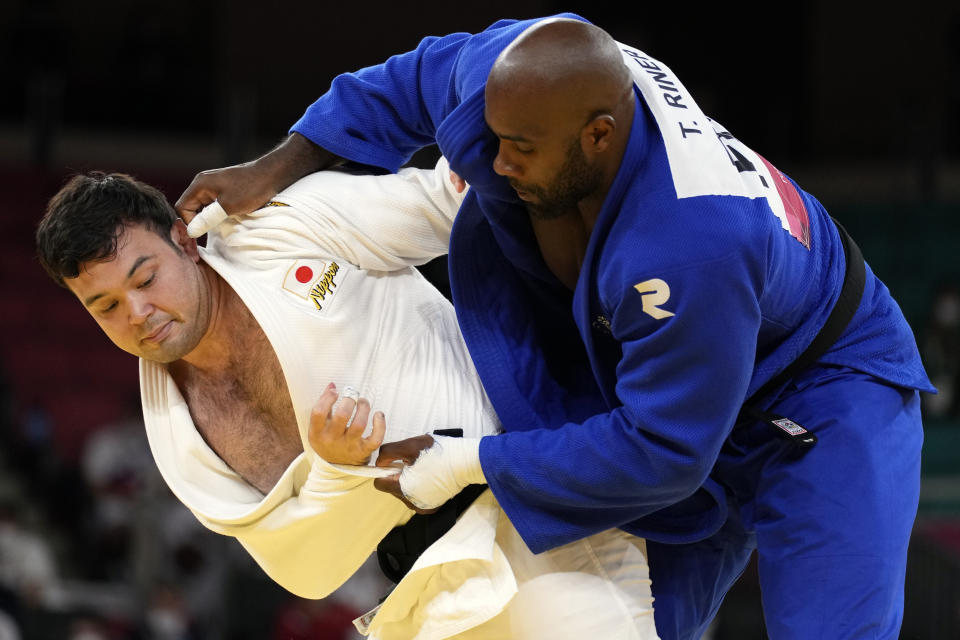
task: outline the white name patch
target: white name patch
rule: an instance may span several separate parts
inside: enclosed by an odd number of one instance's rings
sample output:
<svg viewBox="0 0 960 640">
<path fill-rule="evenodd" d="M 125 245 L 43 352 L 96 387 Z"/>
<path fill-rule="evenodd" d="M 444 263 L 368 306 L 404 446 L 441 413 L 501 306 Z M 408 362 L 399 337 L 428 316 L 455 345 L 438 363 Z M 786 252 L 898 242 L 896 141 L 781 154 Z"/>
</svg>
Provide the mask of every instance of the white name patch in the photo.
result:
<svg viewBox="0 0 960 640">
<path fill-rule="evenodd" d="M 677 198 L 711 195 L 730 195 L 751 198 L 764 198 L 783 228 L 809 249 L 810 243 L 808 214 L 797 190 L 775 167 L 738 140 L 722 126 L 705 115 L 673 72 L 664 64 L 629 46 L 620 44 L 623 58 L 657 123 L 664 141 Z"/>
</svg>

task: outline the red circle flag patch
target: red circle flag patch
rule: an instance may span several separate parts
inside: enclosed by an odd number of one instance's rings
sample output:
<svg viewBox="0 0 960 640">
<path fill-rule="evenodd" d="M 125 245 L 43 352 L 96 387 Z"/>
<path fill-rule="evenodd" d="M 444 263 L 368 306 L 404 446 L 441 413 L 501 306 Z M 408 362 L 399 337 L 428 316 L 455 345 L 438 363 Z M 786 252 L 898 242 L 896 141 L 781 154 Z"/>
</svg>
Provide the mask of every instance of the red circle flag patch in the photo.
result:
<svg viewBox="0 0 960 640">
<path fill-rule="evenodd" d="M 324 261 L 314 260 L 296 260 L 286 271 L 283 278 L 282 287 L 286 290 L 305 300 L 309 300 L 309 294 L 312 286 L 324 272 L 327 266 Z"/>
<path fill-rule="evenodd" d="M 310 282 L 313 278 L 313 271 L 310 267 L 306 266 L 301 266 L 296 270 L 295 275 L 297 281 L 301 283 L 305 283 Z"/>
</svg>

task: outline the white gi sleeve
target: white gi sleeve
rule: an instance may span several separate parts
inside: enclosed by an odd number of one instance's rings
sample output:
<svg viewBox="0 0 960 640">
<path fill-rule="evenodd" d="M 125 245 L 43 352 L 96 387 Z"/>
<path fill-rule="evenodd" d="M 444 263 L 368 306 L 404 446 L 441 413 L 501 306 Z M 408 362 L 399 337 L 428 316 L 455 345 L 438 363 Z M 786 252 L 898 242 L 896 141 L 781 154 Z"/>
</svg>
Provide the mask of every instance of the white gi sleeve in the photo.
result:
<svg viewBox="0 0 960 640">
<path fill-rule="evenodd" d="M 375 550 L 380 540 L 396 526 L 404 524 L 414 513 L 392 496 L 374 489 L 372 478 L 346 475 L 337 471 L 321 459 L 315 458 L 308 477 L 298 493 L 288 496 L 279 504 L 257 517 L 236 523 L 214 522 L 194 512 L 203 524 L 217 533 L 236 537 L 267 575 L 281 586 L 298 596 L 313 599 L 325 598 L 349 579 Z"/>
<path fill-rule="evenodd" d="M 442 157 L 434 169 L 427 170 L 408 168 L 397 173 L 377 176 L 356 175 L 335 171 L 321 171 L 304 177 L 276 196 L 270 205 L 247 216 L 224 221 L 214 232 L 230 247 L 243 248 L 245 260 L 249 262 L 317 256 L 338 257 L 367 270 L 386 271 L 422 264 L 433 258 L 447 253 L 450 230 L 465 193 L 457 193 L 449 178 L 449 165 Z M 245 233 L 236 233 L 242 227 Z"/>
</svg>

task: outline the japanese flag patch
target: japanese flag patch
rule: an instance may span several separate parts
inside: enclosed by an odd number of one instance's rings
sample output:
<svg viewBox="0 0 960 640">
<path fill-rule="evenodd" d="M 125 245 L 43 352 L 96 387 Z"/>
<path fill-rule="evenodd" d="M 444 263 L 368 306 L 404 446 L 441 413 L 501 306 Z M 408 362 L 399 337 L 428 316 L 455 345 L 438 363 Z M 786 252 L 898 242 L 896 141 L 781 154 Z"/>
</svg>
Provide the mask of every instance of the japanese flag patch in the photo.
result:
<svg viewBox="0 0 960 640">
<path fill-rule="evenodd" d="M 290 293 L 311 303 L 314 308 L 319 311 L 332 300 L 342 279 L 340 266 L 336 261 L 326 262 L 315 260 L 297 260 L 287 269 L 282 282 L 282 288 Z"/>
</svg>

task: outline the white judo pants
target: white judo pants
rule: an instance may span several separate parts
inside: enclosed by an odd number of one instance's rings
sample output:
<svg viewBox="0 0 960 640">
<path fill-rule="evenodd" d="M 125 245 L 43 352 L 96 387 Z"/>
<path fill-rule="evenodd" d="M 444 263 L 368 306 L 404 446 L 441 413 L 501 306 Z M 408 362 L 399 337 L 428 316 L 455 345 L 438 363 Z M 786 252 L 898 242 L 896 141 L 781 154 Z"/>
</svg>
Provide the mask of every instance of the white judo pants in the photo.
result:
<svg viewBox="0 0 960 640">
<path fill-rule="evenodd" d="M 618 530 L 611 530 L 535 555 L 527 547 L 506 516 L 502 515 L 498 523 L 497 542 L 509 560 L 518 584 L 518 591 L 504 611 L 486 623 L 453 637 L 460 640 L 658 640 L 653 618 L 653 600 L 644 540 Z"/>
</svg>

